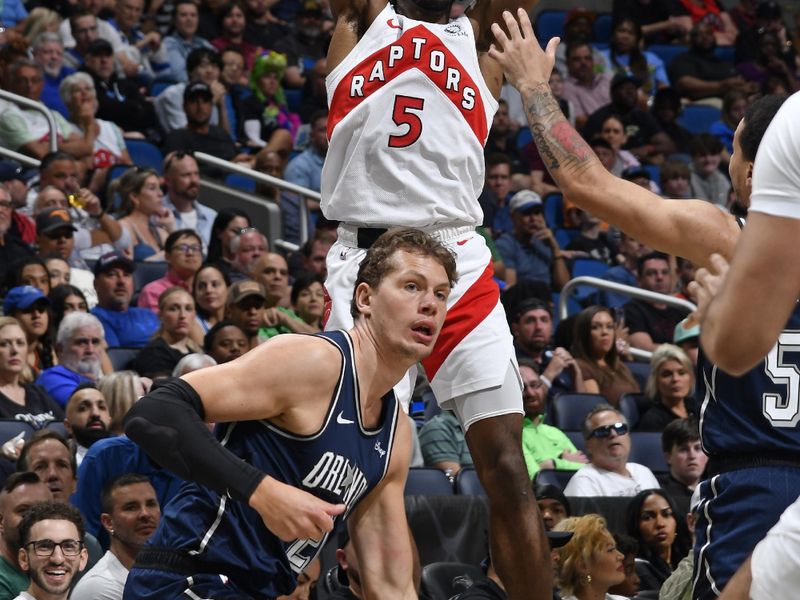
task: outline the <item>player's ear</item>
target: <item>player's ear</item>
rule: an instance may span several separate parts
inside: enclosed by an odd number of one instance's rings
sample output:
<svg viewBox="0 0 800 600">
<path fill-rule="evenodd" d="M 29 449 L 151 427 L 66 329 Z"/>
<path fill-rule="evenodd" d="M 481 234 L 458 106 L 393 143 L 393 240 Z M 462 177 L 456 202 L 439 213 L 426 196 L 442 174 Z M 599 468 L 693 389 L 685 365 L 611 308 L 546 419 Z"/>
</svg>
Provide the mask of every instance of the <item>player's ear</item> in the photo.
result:
<svg viewBox="0 0 800 600">
<path fill-rule="evenodd" d="M 746 176 L 746 182 L 748 185 L 752 185 L 753 167 L 754 163 L 748 161 L 747 165 Z"/>
<path fill-rule="evenodd" d="M 355 300 L 357 308 L 360 314 L 367 316 L 370 314 L 371 310 L 372 289 L 369 284 L 365 282 L 361 282 L 357 287 L 355 291 Z"/>
</svg>

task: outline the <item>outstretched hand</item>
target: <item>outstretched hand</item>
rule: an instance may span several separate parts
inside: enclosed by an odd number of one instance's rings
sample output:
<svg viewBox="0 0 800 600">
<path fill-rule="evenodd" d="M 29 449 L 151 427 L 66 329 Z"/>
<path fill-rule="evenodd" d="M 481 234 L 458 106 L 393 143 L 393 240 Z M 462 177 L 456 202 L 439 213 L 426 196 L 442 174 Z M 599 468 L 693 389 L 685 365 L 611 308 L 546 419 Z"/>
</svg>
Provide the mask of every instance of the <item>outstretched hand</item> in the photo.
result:
<svg viewBox="0 0 800 600">
<path fill-rule="evenodd" d="M 319 540 L 328 532 L 332 531 L 335 517 L 347 510 L 344 504 L 331 504 L 307 492 L 276 480 L 268 475 L 261 482 L 251 497 L 249 503 L 260 515 L 268 529 L 282 540 L 287 542 L 297 539 L 312 539 Z"/>
<path fill-rule="evenodd" d="M 502 16 L 509 33 L 508 36 L 498 23 L 492 24 L 491 29 L 498 43 L 490 46 L 489 56 L 500 64 L 508 81 L 520 91 L 524 87 L 532 87 L 542 83 L 548 83 L 555 61 L 555 52 L 561 38 L 556 37 L 549 40 L 546 49 L 542 50 L 535 36 L 529 16 L 523 8 L 517 8 L 518 23 L 510 11 L 504 11 Z"/>
</svg>

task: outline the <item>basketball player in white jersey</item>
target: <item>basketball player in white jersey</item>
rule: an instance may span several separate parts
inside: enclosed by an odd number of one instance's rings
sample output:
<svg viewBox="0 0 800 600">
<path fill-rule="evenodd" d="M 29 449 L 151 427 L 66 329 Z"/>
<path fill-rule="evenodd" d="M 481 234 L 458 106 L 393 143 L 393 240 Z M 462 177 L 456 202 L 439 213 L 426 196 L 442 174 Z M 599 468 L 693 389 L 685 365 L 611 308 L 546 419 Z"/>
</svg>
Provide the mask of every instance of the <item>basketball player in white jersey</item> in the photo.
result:
<svg viewBox="0 0 800 600">
<path fill-rule="evenodd" d="M 521 452 L 522 388 L 513 350 L 512 340 L 494 281 L 491 256 L 482 237 L 474 231 L 484 217 L 477 201 L 484 182 L 484 148 L 502 83 L 502 70 L 488 55 L 490 26 L 511 0 L 479 0 L 466 16 L 450 19 L 453 0 L 331 0 L 336 26 L 328 54 L 329 148 L 322 174 L 322 213 L 329 219 L 340 221 L 338 240 L 329 252 L 326 289 L 331 301 L 326 310 L 328 329 L 348 328 L 352 321 L 349 309 L 356 270 L 368 247 L 387 228 L 410 225 L 430 233 L 456 255 L 460 279 L 451 294 L 444 328 L 432 355 L 423 364 L 439 404 L 455 411 L 462 425 L 478 474 L 490 501 L 492 558 L 511 600 L 552 597 L 548 547 Z"/>
</svg>

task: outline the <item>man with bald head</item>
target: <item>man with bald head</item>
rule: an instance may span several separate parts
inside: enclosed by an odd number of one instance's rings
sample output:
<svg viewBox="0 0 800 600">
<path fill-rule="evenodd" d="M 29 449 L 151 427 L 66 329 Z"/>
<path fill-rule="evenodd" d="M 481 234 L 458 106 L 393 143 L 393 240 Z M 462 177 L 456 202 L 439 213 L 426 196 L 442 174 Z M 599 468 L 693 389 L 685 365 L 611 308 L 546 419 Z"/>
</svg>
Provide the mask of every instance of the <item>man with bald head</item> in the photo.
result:
<svg viewBox="0 0 800 600">
<path fill-rule="evenodd" d="M 18 527 L 24 513 L 33 505 L 40 502 L 53 500 L 53 496 L 48 486 L 41 481 L 36 473 L 25 471 L 12 474 L 6 480 L 0 492 L 0 598 L 14 598 L 29 586 L 29 578 L 20 568 L 18 559 L 19 541 Z"/>
<path fill-rule="evenodd" d="M 315 329 L 307 324 L 292 310 L 284 305 L 288 302 L 290 287 L 288 281 L 288 265 L 284 257 L 276 253 L 265 253 L 254 260 L 250 267 L 250 277 L 262 284 L 266 292 L 265 303 L 266 310 L 264 314 L 265 324 L 259 331 L 260 336 L 270 338 L 282 333 L 316 333 Z"/>
</svg>

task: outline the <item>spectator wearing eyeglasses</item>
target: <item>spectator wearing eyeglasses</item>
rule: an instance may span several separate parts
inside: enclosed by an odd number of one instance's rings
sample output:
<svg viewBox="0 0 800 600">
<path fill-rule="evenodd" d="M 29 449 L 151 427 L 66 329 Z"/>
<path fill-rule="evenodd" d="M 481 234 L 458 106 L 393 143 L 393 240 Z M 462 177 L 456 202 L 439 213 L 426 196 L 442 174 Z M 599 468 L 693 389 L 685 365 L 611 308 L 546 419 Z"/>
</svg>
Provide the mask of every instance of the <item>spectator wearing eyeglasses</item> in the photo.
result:
<svg viewBox="0 0 800 600">
<path fill-rule="evenodd" d="M 92 314 L 77 311 L 65 316 L 59 327 L 55 345 L 59 364 L 43 371 L 37 381 L 61 407 L 65 407 L 69 399 L 79 384 L 95 382 L 102 373 L 101 363 L 105 339 L 103 327 L 100 321 Z"/>
<path fill-rule="evenodd" d="M 652 472 L 646 466 L 628 462 L 631 445 L 628 422 L 624 415 L 609 404 L 601 404 L 592 409 L 586 416 L 582 430 L 590 463 L 578 470 L 568 483 L 564 491 L 566 496 L 634 496 L 644 489 L 660 488 L 659 484 Z"/>
<path fill-rule="evenodd" d="M 20 568 L 30 576 L 30 586 L 23 592 L 13 600 L 67 600 L 73 579 L 87 566 L 88 553 L 84 545 L 85 529 L 83 519 L 77 509 L 68 504 L 60 502 L 44 502 L 35 505 L 26 513 L 19 525 L 20 544 L 19 557 Z"/>
<path fill-rule="evenodd" d="M 168 266 L 167 272 L 164 276 L 149 283 L 142 288 L 138 300 L 138 307 L 146 308 L 158 313 L 158 299 L 163 292 L 172 287 L 179 287 L 191 294 L 195 274 L 201 266 L 203 257 L 203 248 L 202 241 L 197 233 L 190 229 L 183 229 L 172 232 L 166 239 L 164 246 L 164 256 Z"/>
</svg>

